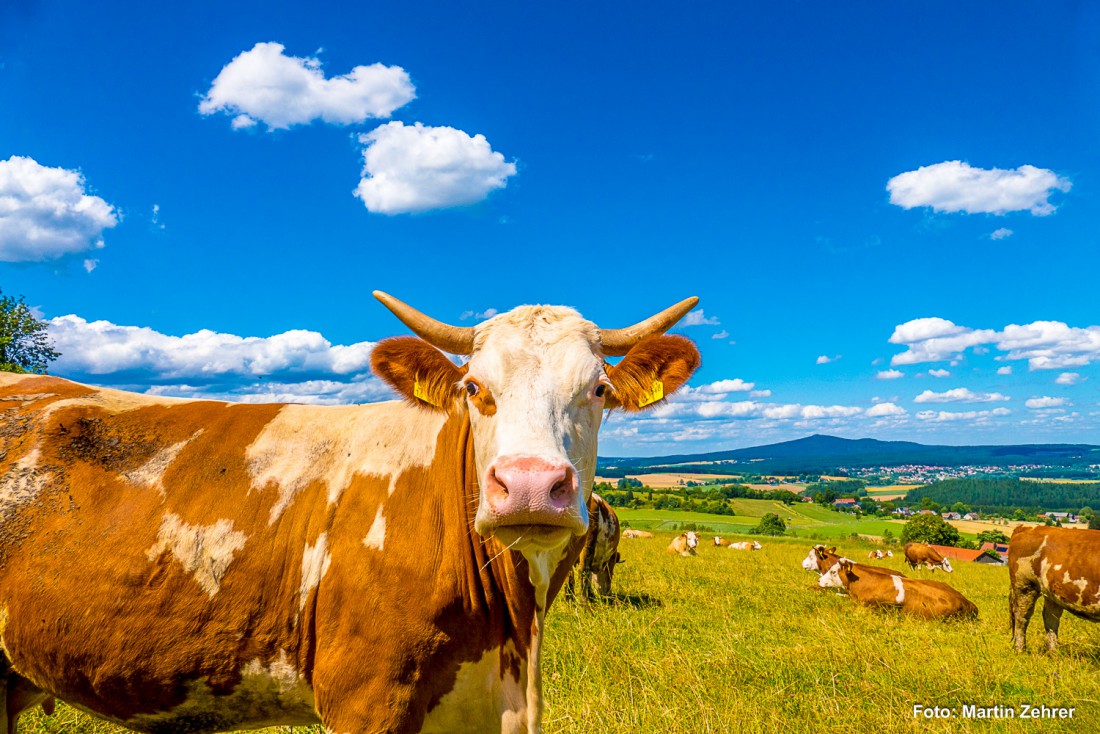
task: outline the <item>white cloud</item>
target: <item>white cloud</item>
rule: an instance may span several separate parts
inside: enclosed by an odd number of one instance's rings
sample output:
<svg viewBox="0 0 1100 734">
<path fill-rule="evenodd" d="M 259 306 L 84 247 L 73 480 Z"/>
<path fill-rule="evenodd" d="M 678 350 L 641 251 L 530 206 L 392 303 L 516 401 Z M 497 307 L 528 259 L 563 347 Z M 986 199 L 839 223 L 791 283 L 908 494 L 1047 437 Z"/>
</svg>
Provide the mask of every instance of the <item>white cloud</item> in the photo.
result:
<svg viewBox="0 0 1100 734">
<path fill-rule="evenodd" d="M 943 369 L 930 369 L 927 374 L 933 377 L 941 378 L 945 378 L 951 375 L 950 371 Z"/>
<path fill-rule="evenodd" d="M 1013 235 L 1014 231 L 1010 229 L 1001 227 L 995 230 L 989 235 L 990 239 L 995 241 L 1007 238 Z"/>
<path fill-rule="evenodd" d="M 0 262 L 37 262 L 54 259 L 65 255 L 103 247 L 102 233 L 116 225 L 119 219 L 116 210 L 102 198 L 86 193 L 84 177 L 78 171 L 43 166 L 29 157 L 13 156 L 0 163 Z"/>
<path fill-rule="evenodd" d="M 1000 393 L 976 393 L 966 388 L 956 388 L 940 393 L 936 393 L 927 389 L 913 399 L 915 403 L 941 403 L 958 402 L 969 403 L 1006 401 L 1010 398 Z"/>
<path fill-rule="evenodd" d="M 705 317 L 703 308 L 689 312 L 687 315 L 679 324 L 685 327 L 707 325 L 716 326 L 721 324 L 717 317 Z"/>
<path fill-rule="evenodd" d="M 1070 404 L 1066 398 L 1059 398 L 1044 396 L 1028 399 L 1025 403 L 1026 407 L 1030 409 L 1041 409 L 1060 408 Z"/>
<path fill-rule="evenodd" d="M 1077 384 L 1083 380 L 1079 373 L 1069 372 L 1062 372 L 1055 380 L 1055 384 L 1072 386 Z"/>
<path fill-rule="evenodd" d="M 745 381 L 739 378 L 733 379 L 726 379 L 707 384 L 698 388 L 698 391 L 704 393 L 717 394 L 733 392 L 745 392 L 753 390 L 755 383 Z"/>
<path fill-rule="evenodd" d="M 937 318 L 921 318 L 899 325 L 889 339 L 891 343 L 905 345 L 908 349 L 892 358 L 892 365 L 913 364 L 934 361 L 958 360 L 966 349 L 990 343 L 1009 353 L 997 359 L 1018 360 L 1027 359 L 1031 370 L 1056 369 L 1085 366 L 1100 358 L 1100 326 L 1072 327 L 1061 321 L 1038 321 L 1023 325 L 1010 324 L 1001 331 L 986 329 L 977 330 L 956 325 L 949 321 Z"/>
<path fill-rule="evenodd" d="M 1013 370 L 1012 366 L 1008 365 L 997 368 L 996 374 L 1004 376 L 1012 374 Z"/>
<path fill-rule="evenodd" d="M 992 417 L 1000 417 L 1008 415 L 1012 412 L 1004 407 L 991 410 L 983 411 L 949 412 L 945 411 L 919 411 L 916 416 L 919 420 L 929 422 L 973 421 L 981 423 Z"/>
<path fill-rule="evenodd" d="M 492 191 L 505 187 L 508 178 L 517 172 L 516 164 L 507 162 L 502 154 L 493 151 L 485 137 L 479 134 L 473 136 L 451 127 L 429 127 L 416 122 L 411 127 L 395 120 L 358 137 L 365 146 L 363 176 L 355 192 L 370 211 L 389 215 L 418 212 L 473 204 L 486 198 Z"/>
<path fill-rule="evenodd" d="M 266 381 L 237 385 L 222 384 L 204 387 L 185 384 L 154 385 L 145 390 L 145 394 L 247 403 L 283 403 L 287 402 L 322 405 L 341 405 L 374 402 L 395 398 L 393 391 L 382 381 L 374 377 L 364 376 L 355 378 L 349 382 L 330 380 L 307 380 L 299 382 L 283 381 Z"/>
<path fill-rule="evenodd" d="M 881 402 L 874 405 L 865 412 L 866 416 L 871 417 L 890 417 L 906 415 L 907 411 L 903 408 L 891 402 Z"/>
<path fill-rule="evenodd" d="M 990 213 L 1000 215 L 1014 211 L 1029 211 L 1038 217 L 1053 213 L 1056 207 L 1048 202 L 1048 198 L 1055 191 L 1069 192 L 1072 182 L 1049 170 L 1027 165 L 1014 169 L 976 169 L 963 161 L 947 161 L 900 174 L 890 179 L 887 185 L 891 202 L 906 209 L 917 207 L 929 207 L 938 212 Z"/>
<path fill-rule="evenodd" d="M 825 355 L 821 355 L 817 357 L 816 362 L 817 365 L 829 364 L 840 359 L 842 355 L 838 355 L 831 357 Z"/>
<path fill-rule="evenodd" d="M 99 259 L 85 259 L 83 262 L 83 267 L 89 274 L 95 270 L 99 263 Z"/>
<path fill-rule="evenodd" d="M 751 390 L 749 393 L 749 397 L 754 398 L 758 398 L 769 397 L 772 395 L 772 391 L 769 389 L 762 390 Z"/>
<path fill-rule="evenodd" d="M 876 375 L 876 379 L 883 380 L 887 380 L 898 379 L 904 377 L 904 373 L 898 370 L 890 369 L 892 370 L 879 371 Z"/>
<path fill-rule="evenodd" d="M 393 111 L 415 98 L 415 89 L 406 71 L 398 66 L 385 66 L 379 63 L 355 67 L 348 74 L 326 79 L 318 58 L 286 56 L 280 43 L 257 43 L 252 49 L 241 53 L 223 68 L 200 103 L 199 110 L 202 115 L 210 115 L 220 111 L 232 116 L 232 128 L 239 129 L 252 127 L 259 121 L 265 123 L 269 130 L 282 129 L 319 119 L 328 123 L 347 125 L 375 118 L 388 118 Z"/>
<path fill-rule="evenodd" d="M 244 337 L 205 330 L 179 337 L 162 334 L 150 328 L 118 325 L 105 321 L 89 322 L 75 314 L 50 319 L 48 332 L 61 356 L 52 367 L 55 372 L 65 374 L 105 375 L 125 372 L 124 380 L 138 374 L 160 380 L 179 380 L 212 379 L 228 375 L 252 377 L 309 373 L 347 375 L 369 371 L 370 341 L 348 345 L 333 345 L 315 331 L 294 330 L 268 337 Z"/>
<path fill-rule="evenodd" d="M 712 335 L 711 339 L 727 339 L 730 335 L 727 330 L 724 329 Z"/>
</svg>

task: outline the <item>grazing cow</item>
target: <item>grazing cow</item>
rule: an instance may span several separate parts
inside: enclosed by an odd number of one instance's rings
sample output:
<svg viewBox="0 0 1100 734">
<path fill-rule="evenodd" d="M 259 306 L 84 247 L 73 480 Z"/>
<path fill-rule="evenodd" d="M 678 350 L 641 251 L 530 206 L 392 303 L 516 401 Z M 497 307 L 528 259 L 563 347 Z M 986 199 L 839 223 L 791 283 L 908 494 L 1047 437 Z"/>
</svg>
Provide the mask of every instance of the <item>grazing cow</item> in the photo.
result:
<svg viewBox="0 0 1100 734">
<path fill-rule="evenodd" d="M 954 572 L 949 560 L 943 557 L 934 549 L 924 543 L 908 542 L 904 548 L 904 552 L 907 564 L 914 570 L 922 565 L 934 571 L 938 568 L 948 573 Z"/>
<path fill-rule="evenodd" d="M 26 703 L 51 695 L 138 732 L 200 732 L 319 723 L 331 732 L 539 732 L 543 707 L 540 664 L 545 614 L 583 545 L 603 409 L 643 410 L 679 388 L 699 365 L 699 352 L 687 338 L 662 335 L 697 302 L 691 298 L 628 329 L 602 330 L 567 307 L 522 306 L 465 330 L 436 321 L 383 293 L 374 294 L 418 336 L 383 339 L 371 350 L 372 369 L 405 399 L 360 406 L 256 405 L 173 399 L 95 388 L 52 377 L 0 374 L 0 685 Z M 470 355 L 460 367 L 442 352 Z"/>
<path fill-rule="evenodd" d="M 1018 526 L 1012 535 L 1008 550 L 1010 585 L 1009 605 L 1011 626 L 1017 651 L 1024 652 L 1028 625 L 1038 598 L 1043 597 L 1043 618 L 1048 651 L 1056 650 L 1061 616 L 1065 609 L 1086 620 L 1100 621 L 1100 531 L 1070 529 L 1044 526 L 1030 527 Z"/>
<path fill-rule="evenodd" d="M 583 550 L 567 580 L 567 594 L 572 595 L 574 587 L 575 577 L 580 576 L 581 597 L 590 600 L 593 596 L 593 585 L 601 596 L 610 596 L 615 565 L 624 562 L 617 550 L 620 538 L 620 527 L 618 518 L 613 509 L 602 497 L 593 493 L 588 503 L 590 523 Z"/>
<path fill-rule="evenodd" d="M 814 571 L 823 574 L 842 558 L 836 552 L 836 547 L 826 548 L 822 543 L 812 547 L 801 565 L 805 570 Z M 864 572 L 905 576 L 891 569 L 856 563 L 856 568 Z"/>
<path fill-rule="evenodd" d="M 849 559 L 841 558 L 819 578 L 819 586 L 823 588 L 843 588 L 859 603 L 870 606 L 899 608 L 906 614 L 925 619 L 946 619 L 958 617 L 974 618 L 978 613 L 977 607 L 956 590 L 944 583 L 925 579 L 910 579 L 897 574 L 869 573 Z"/>
<path fill-rule="evenodd" d="M 639 539 L 650 539 L 655 537 L 653 533 L 646 531 L 628 528 L 622 532 L 622 538 Z"/>
<path fill-rule="evenodd" d="M 668 547 L 669 552 L 677 553 L 683 556 L 693 556 L 697 554 L 698 537 L 695 532 L 687 531 L 689 532 L 682 533 L 673 540 Z"/>
<path fill-rule="evenodd" d="M 760 543 L 754 540 L 755 541 L 744 541 L 733 543 L 729 543 L 728 548 L 735 550 L 739 550 L 754 551 L 759 550 L 763 547 Z"/>
<path fill-rule="evenodd" d="M 723 539 L 718 536 L 714 536 L 713 540 L 715 547 L 727 547 L 730 545 L 730 541 Z"/>
</svg>

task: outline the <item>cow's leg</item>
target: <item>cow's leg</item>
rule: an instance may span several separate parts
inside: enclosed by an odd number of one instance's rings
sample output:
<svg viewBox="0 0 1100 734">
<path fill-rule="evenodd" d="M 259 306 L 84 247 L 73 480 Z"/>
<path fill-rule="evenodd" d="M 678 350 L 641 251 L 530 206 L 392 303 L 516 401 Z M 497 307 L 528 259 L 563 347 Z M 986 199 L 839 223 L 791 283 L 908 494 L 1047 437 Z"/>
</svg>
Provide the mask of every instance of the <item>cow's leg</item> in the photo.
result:
<svg viewBox="0 0 1100 734">
<path fill-rule="evenodd" d="M 1049 597 L 1044 597 L 1043 620 L 1046 633 L 1046 644 L 1049 652 L 1054 652 L 1058 644 L 1058 634 L 1061 616 L 1063 612 L 1063 608 L 1057 604 Z"/>
<path fill-rule="evenodd" d="M 1021 587 L 1014 587 L 1010 596 L 1011 609 L 1015 647 L 1018 652 L 1025 651 L 1027 628 L 1039 595 L 1039 589 L 1025 585 Z"/>
</svg>

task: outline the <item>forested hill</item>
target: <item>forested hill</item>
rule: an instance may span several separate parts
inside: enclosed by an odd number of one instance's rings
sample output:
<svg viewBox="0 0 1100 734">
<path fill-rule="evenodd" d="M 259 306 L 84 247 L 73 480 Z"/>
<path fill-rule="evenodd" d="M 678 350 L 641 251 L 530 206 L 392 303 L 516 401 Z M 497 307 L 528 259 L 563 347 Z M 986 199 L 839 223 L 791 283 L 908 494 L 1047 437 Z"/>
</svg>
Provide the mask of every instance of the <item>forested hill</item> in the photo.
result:
<svg viewBox="0 0 1100 734">
<path fill-rule="evenodd" d="M 960 501 L 974 511 L 1007 514 L 1018 508 L 1031 512 L 1042 510 L 1076 512 L 1087 506 L 1100 511 L 1100 483 L 1079 484 L 1073 483 L 1053 483 L 1029 481 L 1012 478 L 960 478 L 944 480 L 909 491 L 905 497 L 905 502 L 916 505 L 926 497 L 946 507 Z"/>
<path fill-rule="evenodd" d="M 1071 469 L 1100 463 L 1100 446 L 1072 444 L 1034 444 L 999 446 L 949 446 L 927 445 L 911 442 L 864 439 L 855 440 L 823 435 L 814 435 L 801 439 L 756 447 L 698 454 L 688 454 L 640 458 L 601 457 L 598 461 L 598 472 L 604 476 L 619 476 L 656 469 L 736 474 L 748 471 L 755 473 L 830 473 L 841 467 L 852 468 L 883 466 L 922 465 L 950 467 L 967 465 L 1000 466 L 1039 465 Z"/>
</svg>

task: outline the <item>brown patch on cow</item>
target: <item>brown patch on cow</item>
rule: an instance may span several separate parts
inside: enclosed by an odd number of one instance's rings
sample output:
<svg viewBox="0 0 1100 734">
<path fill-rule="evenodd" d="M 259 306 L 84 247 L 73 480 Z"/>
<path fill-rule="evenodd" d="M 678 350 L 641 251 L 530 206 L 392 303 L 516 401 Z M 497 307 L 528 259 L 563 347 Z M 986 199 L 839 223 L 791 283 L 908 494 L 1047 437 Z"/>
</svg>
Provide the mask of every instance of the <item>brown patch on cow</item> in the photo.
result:
<svg viewBox="0 0 1100 734">
<path fill-rule="evenodd" d="M 662 384 L 663 394 L 667 397 L 684 384 L 701 364 L 701 356 L 694 343 L 685 337 L 664 335 L 646 338 L 633 347 L 619 363 L 606 369 L 613 386 L 613 393 L 605 397 L 606 408 L 621 407 L 629 412 L 643 410 L 664 401 L 660 400 L 645 404 L 644 396 L 650 394 L 654 381 L 659 380 Z"/>
<path fill-rule="evenodd" d="M 876 573 L 847 559 L 840 559 L 835 566 L 840 580 L 852 599 L 861 604 L 879 608 L 897 608 L 907 615 L 930 620 L 942 620 L 958 618 L 975 618 L 979 615 L 977 606 L 952 587 L 944 583 L 931 580 L 906 578 L 897 573 L 891 574 Z"/>
<path fill-rule="evenodd" d="M 458 383 L 465 371 L 456 366 L 439 350 L 419 338 L 405 336 L 384 339 L 375 345 L 371 353 L 372 372 L 389 384 L 406 399 L 417 404 L 444 410 L 451 409 L 456 398 L 461 395 Z"/>
</svg>

